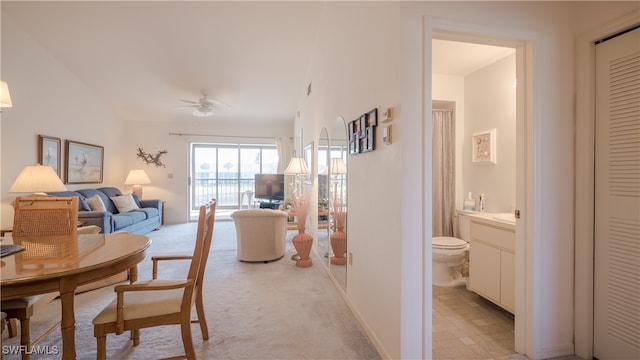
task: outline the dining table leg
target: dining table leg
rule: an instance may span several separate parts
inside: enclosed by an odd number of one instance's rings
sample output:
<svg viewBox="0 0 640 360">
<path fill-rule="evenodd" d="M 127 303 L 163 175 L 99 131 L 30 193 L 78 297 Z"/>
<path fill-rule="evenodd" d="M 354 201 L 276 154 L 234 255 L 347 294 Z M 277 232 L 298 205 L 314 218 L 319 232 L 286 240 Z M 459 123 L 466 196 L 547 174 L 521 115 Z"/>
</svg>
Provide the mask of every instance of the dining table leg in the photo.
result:
<svg viewBox="0 0 640 360">
<path fill-rule="evenodd" d="M 62 346 L 62 359 L 76 359 L 75 340 L 75 326 L 74 303 L 75 290 L 77 286 L 75 279 L 68 277 L 64 277 L 60 279 L 61 320 Z"/>
</svg>

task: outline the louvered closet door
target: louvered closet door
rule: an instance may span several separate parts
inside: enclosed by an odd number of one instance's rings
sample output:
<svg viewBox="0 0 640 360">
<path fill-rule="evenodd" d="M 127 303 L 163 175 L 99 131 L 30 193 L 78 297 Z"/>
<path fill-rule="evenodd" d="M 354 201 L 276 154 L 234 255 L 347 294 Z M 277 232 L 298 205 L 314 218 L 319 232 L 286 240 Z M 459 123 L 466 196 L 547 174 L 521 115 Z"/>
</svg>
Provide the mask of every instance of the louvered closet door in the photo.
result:
<svg viewBox="0 0 640 360">
<path fill-rule="evenodd" d="M 613 359 L 640 359 L 640 28 L 596 45 L 596 125 L 595 176 L 595 216 L 594 313 L 594 356 L 600 360 Z"/>
</svg>

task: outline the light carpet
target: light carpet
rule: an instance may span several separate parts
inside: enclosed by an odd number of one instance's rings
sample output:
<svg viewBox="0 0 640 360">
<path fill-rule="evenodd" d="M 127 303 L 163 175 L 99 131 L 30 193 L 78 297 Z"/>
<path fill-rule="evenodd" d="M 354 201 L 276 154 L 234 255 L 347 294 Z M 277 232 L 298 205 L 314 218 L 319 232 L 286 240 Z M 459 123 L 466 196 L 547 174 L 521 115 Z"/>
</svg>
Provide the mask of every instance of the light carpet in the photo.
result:
<svg viewBox="0 0 640 360">
<path fill-rule="evenodd" d="M 234 222 L 216 221 L 213 242 L 205 276 L 204 296 L 210 339 L 203 342 L 198 324 L 191 325 L 195 349 L 198 359 L 380 359 L 379 355 L 329 278 L 318 257 L 314 257 L 314 266 L 306 269 L 298 268 L 290 258 L 295 252 L 290 240 L 294 232 L 289 232 L 285 256 L 278 261 L 267 263 L 244 263 L 237 260 Z M 164 326 L 141 330 L 141 344 L 134 348 L 127 334 L 107 336 L 108 359 L 156 359 L 184 354 L 179 326 Z M 94 316 L 115 297 L 112 286 L 76 295 L 75 301 L 76 327 L 76 346 L 78 359 L 96 359 L 96 343 L 91 322 Z M 146 258 L 139 266 L 139 280 L 152 278 L 150 256 L 159 254 L 190 253 L 194 244 L 196 223 L 164 226 L 148 235 L 153 241 Z M 60 319 L 60 305 L 58 299 L 38 309 L 32 320 L 32 338 L 36 338 Z M 160 278 L 181 278 L 189 263 L 178 264 L 161 263 Z M 60 332 L 55 331 L 38 345 L 62 347 Z M 19 345 L 19 337 L 7 339 L 4 331 L 3 345 Z M 33 355 L 32 359 L 61 358 L 53 355 Z M 12 354 L 3 356 L 6 360 L 20 358 Z"/>
</svg>

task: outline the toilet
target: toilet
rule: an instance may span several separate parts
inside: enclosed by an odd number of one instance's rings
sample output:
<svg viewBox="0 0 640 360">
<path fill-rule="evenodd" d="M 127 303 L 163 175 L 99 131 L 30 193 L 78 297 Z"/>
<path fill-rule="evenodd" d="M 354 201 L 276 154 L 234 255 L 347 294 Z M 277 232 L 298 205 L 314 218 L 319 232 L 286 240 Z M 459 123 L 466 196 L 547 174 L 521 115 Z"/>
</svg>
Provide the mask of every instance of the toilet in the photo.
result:
<svg viewBox="0 0 640 360">
<path fill-rule="evenodd" d="M 466 259 L 469 248 L 468 238 L 469 226 L 469 218 L 462 212 L 458 212 L 457 216 L 458 234 L 461 238 L 453 237 L 434 237 L 432 240 L 432 285 L 450 287 L 466 285 L 466 279 L 462 277 L 461 271 L 462 262 Z"/>
</svg>

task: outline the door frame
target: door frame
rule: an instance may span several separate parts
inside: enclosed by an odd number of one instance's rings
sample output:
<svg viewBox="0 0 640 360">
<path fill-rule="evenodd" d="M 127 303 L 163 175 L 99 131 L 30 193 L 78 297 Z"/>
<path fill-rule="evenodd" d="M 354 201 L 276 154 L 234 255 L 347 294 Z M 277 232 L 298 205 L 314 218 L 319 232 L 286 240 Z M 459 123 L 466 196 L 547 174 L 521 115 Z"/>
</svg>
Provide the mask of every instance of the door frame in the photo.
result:
<svg viewBox="0 0 640 360">
<path fill-rule="evenodd" d="M 533 356 L 536 351 L 534 343 L 536 329 L 533 314 L 533 310 L 536 300 L 533 293 L 535 272 L 534 254 L 539 252 L 534 243 L 534 199 L 535 195 L 534 152 L 534 109 L 533 66 L 534 61 L 533 50 L 534 39 L 525 36 L 518 38 L 508 38 L 496 33 L 494 29 L 479 29 L 468 24 L 455 24 L 448 21 L 428 19 L 424 39 L 430 44 L 425 44 L 430 57 L 431 47 L 430 43 L 433 38 L 454 41 L 475 43 L 513 48 L 516 50 L 516 77 L 518 81 L 516 92 L 516 144 L 517 149 L 516 172 L 516 208 L 521 211 L 521 218 L 516 222 L 515 325 L 515 334 L 514 345 L 516 352 Z M 431 89 L 424 89 L 428 98 L 424 100 L 423 110 L 430 115 L 432 96 Z M 430 67 L 425 72 L 427 86 L 431 86 L 431 59 L 425 59 L 424 63 Z M 431 159 L 430 146 L 425 146 L 425 159 Z M 431 287 L 431 275 L 425 273 L 426 285 Z M 425 258 L 431 259 L 430 247 L 426 248 Z M 425 204 L 431 204 L 430 199 L 425 199 Z M 426 164 L 424 168 L 429 168 L 430 164 Z M 431 216 L 430 211 L 424 215 Z"/>
<path fill-rule="evenodd" d="M 616 20 L 598 27 L 578 37 L 576 41 L 576 84 L 576 142 L 575 159 L 576 163 L 575 186 L 575 220 L 574 224 L 575 242 L 575 274 L 574 321 L 575 355 L 586 359 L 593 358 L 594 304 L 593 298 L 594 294 L 593 284 L 594 276 L 594 199 L 595 183 L 594 179 L 595 145 L 595 42 L 606 37 L 620 32 L 638 24 L 637 13 L 631 13 Z"/>
</svg>

